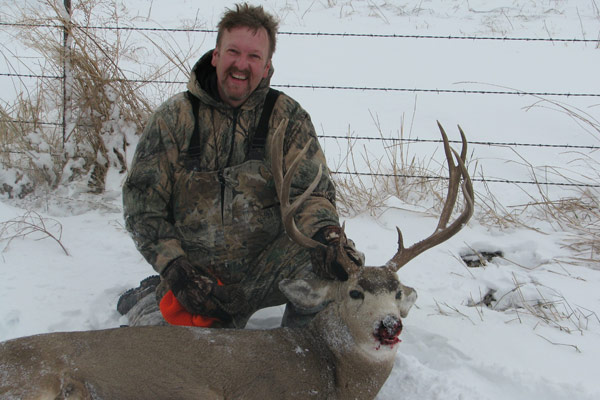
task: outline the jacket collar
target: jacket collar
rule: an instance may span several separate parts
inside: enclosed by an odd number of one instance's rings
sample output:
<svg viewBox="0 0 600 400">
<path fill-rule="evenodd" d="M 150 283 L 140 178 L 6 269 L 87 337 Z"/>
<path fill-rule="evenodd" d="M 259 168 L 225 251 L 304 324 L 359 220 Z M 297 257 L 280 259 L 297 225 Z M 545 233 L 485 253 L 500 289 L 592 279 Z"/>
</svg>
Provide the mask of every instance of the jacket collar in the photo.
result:
<svg viewBox="0 0 600 400">
<path fill-rule="evenodd" d="M 232 109 L 233 107 L 221 101 L 217 87 L 216 68 L 211 64 L 213 49 L 203 55 L 196 63 L 192 69 L 191 75 L 187 85 L 188 90 L 206 104 L 215 107 L 226 109 Z M 270 86 L 270 81 L 274 71 L 272 64 L 267 77 L 263 78 L 257 88 L 243 104 L 239 108 L 243 110 L 247 110 L 252 109 L 263 103 Z"/>
</svg>

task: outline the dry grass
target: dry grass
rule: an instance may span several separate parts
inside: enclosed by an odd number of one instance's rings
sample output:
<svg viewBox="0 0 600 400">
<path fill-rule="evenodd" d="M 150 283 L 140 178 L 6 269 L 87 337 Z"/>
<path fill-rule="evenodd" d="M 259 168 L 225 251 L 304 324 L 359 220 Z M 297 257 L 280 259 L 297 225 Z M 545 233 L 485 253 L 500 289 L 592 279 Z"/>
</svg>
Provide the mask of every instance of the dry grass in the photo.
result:
<svg viewBox="0 0 600 400">
<path fill-rule="evenodd" d="M 13 240 L 29 237 L 35 240 L 41 240 L 49 238 L 56 242 L 67 256 L 70 255 L 61 241 L 62 237 L 62 225 L 57 220 L 50 218 L 45 218 L 36 212 L 32 211 L 28 211 L 24 215 L 1 223 L 0 226 L 0 241 L 6 241 L 5 250 Z"/>
<path fill-rule="evenodd" d="M 595 182 L 600 182 L 600 162 L 594 154 L 586 154 L 579 152 L 576 162 L 584 166 L 585 174 L 581 174 L 567 177 L 563 172 L 554 168 L 550 169 L 555 175 L 574 185 L 573 195 L 557 199 L 549 197 L 542 188 L 538 187 L 538 199 L 532 201 L 528 206 L 534 208 L 538 213 L 538 218 L 548 221 L 560 231 L 569 232 L 569 238 L 564 244 L 573 252 L 572 262 L 600 266 L 600 190 L 596 187 L 583 185 L 584 183 Z M 539 98 L 531 107 L 544 107 L 565 114 L 577 123 L 581 129 L 600 142 L 600 121 L 589 113 L 561 102 Z"/>
<path fill-rule="evenodd" d="M 127 133 L 140 134 L 148 116 L 156 104 L 149 100 L 149 93 L 168 95 L 168 91 L 154 83 L 175 70 L 189 70 L 185 64 L 193 55 L 199 43 L 182 50 L 168 37 L 154 38 L 149 34 L 144 36 L 155 48 L 150 50 L 139 46 L 139 38 L 132 37 L 131 31 L 86 29 L 87 26 L 134 26 L 137 18 L 129 16 L 126 9 L 114 0 L 96 0 L 73 3 L 72 20 L 77 22 L 76 28 L 65 17 L 62 0 L 39 0 L 32 5 L 24 6 L 17 4 L 6 11 L 8 20 L 23 25 L 16 37 L 29 48 L 34 50 L 45 63 L 38 66 L 43 75 L 66 77 L 62 79 L 41 79 L 35 88 L 21 84 L 21 94 L 13 103 L 0 106 L 0 119 L 7 121 L 30 121 L 34 123 L 18 123 L 4 122 L 0 136 L 1 161 L 5 169 L 12 169 L 26 175 L 34 187 L 46 186 L 52 188 L 72 179 L 86 179 L 90 192 L 98 193 L 104 190 L 106 174 L 109 168 L 117 168 L 121 173 L 127 170 Z M 145 65 L 148 53 L 157 49 L 168 60 L 158 65 Z M 40 27 L 39 25 L 66 26 L 69 32 L 68 51 L 64 47 L 61 29 Z M 12 55 L 11 62 L 19 63 L 21 67 L 31 68 L 31 60 Z M 65 131 L 60 125 L 39 125 L 35 121 L 52 121 L 62 124 L 64 103 Z M 47 147 L 39 149 L 35 141 L 47 143 Z M 124 70 L 124 65 L 131 65 L 137 68 Z M 9 195 L 21 196 L 25 194 L 20 191 Z M 39 157 L 52 160 L 39 163 Z M 196 22 L 192 21 L 186 27 L 193 27 Z"/>
<path fill-rule="evenodd" d="M 516 287 L 510 292 L 515 292 L 519 300 L 520 308 L 513 308 L 511 311 L 517 315 L 516 321 L 522 322 L 521 316 L 528 315 L 535 317 L 540 324 L 558 329 L 567 333 L 581 333 L 585 330 L 588 330 L 591 323 L 595 324 L 600 323 L 600 320 L 594 312 L 578 306 L 571 305 L 564 296 L 557 291 L 551 288 L 545 287 L 546 291 L 551 291 L 551 298 L 549 298 L 538 288 L 538 296 L 534 299 L 527 299 L 522 292 L 523 283 L 518 281 L 517 277 L 513 273 L 513 281 Z"/>
<path fill-rule="evenodd" d="M 558 199 L 552 199 L 545 197 L 545 192 L 539 192 L 541 200 L 533 201 L 526 207 L 532 207 L 536 218 L 550 223 L 558 231 L 565 232 L 568 236 L 563 245 L 571 250 L 572 256 L 569 261 L 576 264 L 597 265 L 600 261 L 600 194 L 597 188 L 580 187 L 576 189 L 576 195 Z"/>
<path fill-rule="evenodd" d="M 502 228 L 519 227 L 534 230 L 544 234 L 544 228 L 536 228 L 536 224 L 532 222 L 537 220 L 557 232 L 563 232 L 567 236 L 562 245 L 570 250 L 571 257 L 561 260 L 568 263 L 592 266 L 600 266 L 600 191 L 597 187 L 587 185 L 584 183 L 599 182 L 600 164 L 590 158 L 588 172 L 585 176 L 577 175 L 571 172 L 567 176 L 564 171 L 549 167 L 544 169 L 544 179 L 539 178 L 536 171 L 541 169 L 523 161 L 523 168 L 529 169 L 531 178 L 535 182 L 551 181 L 553 177 L 572 186 L 571 195 L 566 195 L 567 191 L 562 191 L 558 196 L 549 194 L 547 186 L 541 183 L 534 185 L 535 191 L 523 191 L 531 200 L 524 204 L 506 207 L 496 200 L 494 195 L 485 183 L 479 186 L 476 217 L 482 225 Z"/>
<path fill-rule="evenodd" d="M 349 131 L 345 155 L 332 167 L 338 171 L 361 171 L 365 165 L 369 175 L 344 175 L 340 174 L 333 176 L 337 189 L 337 203 L 341 213 L 345 215 L 354 215 L 366 212 L 372 215 L 378 215 L 389 207 L 390 198 L 396 198 L 405 204 L 416 207 L 426 213 L 434 214 L 440 211 L 444 199 L 445 181 L 434 177 L 448 175 L 444 170 L 444 165 L 434 166 L 431 158 L 427 160 L 418 158 L 411 154 L 410 145 L 406 139 L 404 119 L 402 121 L 397 140 L 386 139 L 377 116 L 372 115 L 373 121 L 380 136 L 383 153 L 373 154 L 365 147 L 358 149 L 355 141 Z"/>
<path fill-rule="evenodd" d="M 549 226 L 558 232 L 567 232 L 567 238 L 562 244 L 570 250 L 571 256 L 560 261 L 575 264 L 598 265 L 600 258 L 600 190 L 588 183 L 600 182 L 600 162 L 591 154 L 579 153 L 575 162 L 584 168 L 585 174 L 549 166 L 534 166 L 518 153 L 515 149 L 511 149 L 519 161 L 513 161 L 529 172 L 532 182 L 562 181 L 571 186 L 572 194 L 565 197 L 566 191 L 551 195 L 547 186 L 541 183 L 534 185 L 535 191 L 521 189 L 530 199 L 528 203 L 507 207 L 500 202 L 486 183 L 484 174 L 478 171 L 477 161 L 471 160 L 470 170 L 475 171 L 474 177 L 478 178 L 475 197 L 476 211 L 473 217 L 482 225 L 505 229 L 516 227 L 531 229 L 541 233 Z M 432 155 L 411 155 L 410 143 L 405 132 L 404 118 L 397 136 L 400 140 L 386 140 L 377 117 L 372 118 L 381 138 L 383 152 L 379 151 L 377 157 L 364 146 L 360 149 L 349 131 L 345 155 L 332 168 L 339 171 L 359 171 L 367 169 L 370 175 L 334 175 L 338 190 L 338 206 L 343 215 L 354 215 L 367 212 L 375 217 L 390 206 L 391 199 L 395 198 L 412 210 L 420 210 L 429 215 L 437 215 L 440 211 L 447 182 L 443 179 L 427 177 L 447 177 L 447 167 L 432 163 Z M 548 102 L 538 99 L 537 106 L 552 107 L 577 121 L 583 129 L 591 135 L 600 138 L 600 124 L 589 115 L 562 103 Z M 535 220 L 543 222 L 541 226 L 534 224 Z M 537 174 L 543 174 L 542 180 Z"/>
<path fill-rule="evenodd" d="M 485 292 L 480 291 L 478 301 L 471 295 L 466 304 L 467 306 L 475 308 L 481 320 L 483 320 L 485 310 L 488 309 L 503 312 L 507 315 L 515 315 L 506 323 L 517 322 L 522 324 L 532 320 L 536 322 L 532 329 L 542 326 L 554 328 L 569 334 L 575 333 L 580 334 L 600 325 L 600 319 L 594 311 L 580 306 L 571 304 L 560 291 L 543 285 L 534 279 L 524 282 L 520 280 L 513 271 L 512 276 L 513 287 L 509 290 L 489 289 Z M 535 268 L 521 267 L 530 271 Z M 580 279 L 569 275 L 565 275 L 571 278 Z"/>
<path fill-rule="evenodd" d="M 65 110 L 66 130 L 61 133 L 61 146 L 52 147 L 55 153 L 70 153 L 83 159 L 83 170 L 90 173 L 88 182 L 91 192 L 103 191 L 106 172 L 111 162 L 122 171 L 126 170 L 125 155 L 126 142 L 123 137 L 117 140 L 114 136 L 118 129 L 116 125 L 119 121 L 132 124 L 137 131 L 141 131 L 145 118 L 153 107 L 139 95 L 139 88 L 125 78 L 125 73 L 118 65 L 126 58 L 134 59 L 136 49 L 129 44 L 121 31 L 96 31 L 72 28 L 69 21 L 65 19 L 61 1 L 43 0 L 38 3 L 38 8 L 18 9 L 17 21 L 25 25 L 50 24 L 68 26 L 70 47 L 66 52 L 61 40 L 43 28 L 23 29 L 18 36 L 26 45 L 35 50 L 47 60 L 44 70 L 59 76 L 66 72 L 65 86 L 66 101 Z M 120 9 L 109 1 L 100 0 L 96 2 L 77 2 L 73 4 L 73 17 L 79 19 L 78 23 L 84 26 L 94 24 L 120 24 Z M 62 104 L 63 87 L 55 81 L 46 81 L 46 85 L 37 92 L 38 98 Z"/>
<path fill-rule="evenodd" d="M 0 162 L 5 170 L 12 176 L 9 182 L 3 181 L 0 193 L 6 194 L 10 197 L 24 197 L 31 193 L 40 182 L 53 186 L 57 185 L 62 166 L 62 155 L 55 150 L 60 148 L 60 137 L 59 128 L 55 126 L 46 126 L 42 124 L 44 114 L 48 112 L 48 107 L 43 98 L 26 98 L 22 93 L 12 105 L 0 108 Z M 18 121 L 28 121 L 28 123 L 22 123 Z"/>
</svg>

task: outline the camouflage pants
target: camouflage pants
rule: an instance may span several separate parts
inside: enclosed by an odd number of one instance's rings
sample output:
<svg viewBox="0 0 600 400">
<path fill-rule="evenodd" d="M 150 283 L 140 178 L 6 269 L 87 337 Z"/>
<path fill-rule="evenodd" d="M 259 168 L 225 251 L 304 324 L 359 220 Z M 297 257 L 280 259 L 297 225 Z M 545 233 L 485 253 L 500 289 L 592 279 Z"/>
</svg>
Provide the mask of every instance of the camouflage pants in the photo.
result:
<svg viewBox="0 0 600 400">
<path fill-rule="evenodd" d="M 309 251 L 290 240 L 283 230 L 277 238 L 253 259 L 237 261 L 210 267 L 217 276 L 227 275 L 234 277 L 233 281 L 240 284 L 244 291 L 251 310 L 246 314 L 234 316 L 232 322 L 223 327 L 236 328 L 244 328 L 253 313 L 263 308 L 285 304 L 287 300 L 279 289 L 279 282 L 284 279 L 307 278 L 315 277 L 312 271 Z M 165 291 L 162 284 L 157 289 L 157 296 L 149 295 L 141 299 L 127 314 L 130 326 L 153 325 L 167 325 L 160 313 L 157 300 Z M 285 326 L 292 326 L 301 325 L 309 321 L 313 316 L 298 313 L 288 304 L 282 323 Z"/>
</svg>

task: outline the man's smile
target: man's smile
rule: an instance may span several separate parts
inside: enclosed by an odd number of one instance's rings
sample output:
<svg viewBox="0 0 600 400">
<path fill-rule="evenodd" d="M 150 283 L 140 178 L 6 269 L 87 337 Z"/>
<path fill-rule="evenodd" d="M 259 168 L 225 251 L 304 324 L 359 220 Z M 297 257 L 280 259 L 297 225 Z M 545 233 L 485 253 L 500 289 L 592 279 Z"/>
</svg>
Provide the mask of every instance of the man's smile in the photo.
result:
<svg viewBox="0 0 600 400">
<path fill-rule="evenodd" d="M 248 79 L 247 75 L 245 75 L 237 73 L 232 73 L 229 75 L 235 79 L 240 80 L 246 80 Z"/>
</svg>

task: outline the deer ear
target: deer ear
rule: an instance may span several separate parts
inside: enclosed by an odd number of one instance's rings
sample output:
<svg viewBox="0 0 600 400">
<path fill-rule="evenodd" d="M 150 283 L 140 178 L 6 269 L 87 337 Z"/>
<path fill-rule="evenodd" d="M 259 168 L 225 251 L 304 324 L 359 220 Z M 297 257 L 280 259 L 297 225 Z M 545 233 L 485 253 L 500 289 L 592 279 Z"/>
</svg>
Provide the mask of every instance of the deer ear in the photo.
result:
<svg viewBox="0 0 600 400">
<path fill-rule="evenodd" d="M 294 280 L 284 279 L 279 284 L 280 290 L 293 305 L 300 310 L 307 313 L 315 313 L 322 310 L 333 300 L 330 295 L 330 285 L 326 281 L 313 279 L 309 280 L 299 279 Z"/>
<path fill-rule="evenodd" d="M 402 319 L 408 316 L 409 311 L 416 301 L 417 297 L 417 292 L 412 288 L 401 284 L 402 296 L 400 303 L 400 312 Z"/>
</svg>

